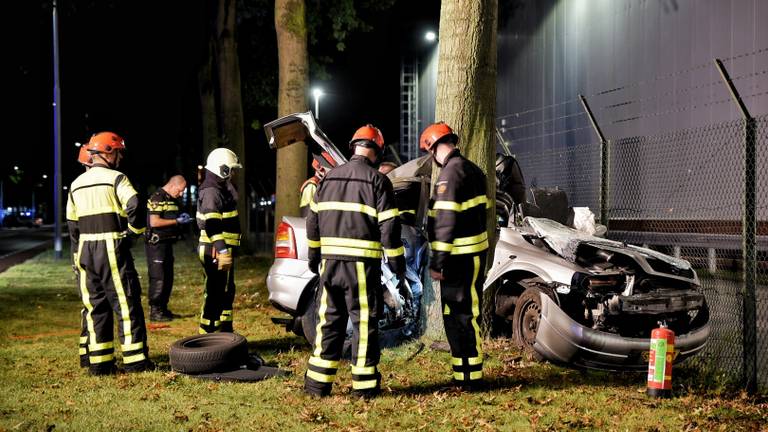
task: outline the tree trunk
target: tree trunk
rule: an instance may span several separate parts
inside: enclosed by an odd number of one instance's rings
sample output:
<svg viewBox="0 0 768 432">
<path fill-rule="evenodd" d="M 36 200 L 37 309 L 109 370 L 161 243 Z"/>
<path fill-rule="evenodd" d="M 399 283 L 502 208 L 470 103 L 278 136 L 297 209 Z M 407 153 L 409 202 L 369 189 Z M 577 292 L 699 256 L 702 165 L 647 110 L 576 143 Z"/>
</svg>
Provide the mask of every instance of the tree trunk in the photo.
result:
<svg viewBox="0 0 768 432">
<path fill-rule="evenodd" d="M 307 111 L 308 70 L 307 32 L 304 0 L 275 0 L 275 24 L 278 47 L 279 70 L 278 117 L 297 112 Z M 299 214 L 299 189 L 307 177 L 307 149 L 302 142 L 277 150 L 275 227 L 279 224 L 283 216 L 294 216 Z"/>
<path fill-rule="evenodd" d="M 237 171 L 234 177 L 236 187 L 239 195 L 238 210 L 242 230 L 247 236 L 249 232 L 248 213 L 249 192 L 246 186 L 247 157 L 244 142 L 244 127 L 239 62 L 235 37 L 236 19 L 236 0 L 219 0 L 216 24 L 216 46 L 217 50 L 220 99 L 221 131 L 223 144 L 234 152 L 239 158 L 243 168 Z M 243 242 L 242 248 L 249 252 L 248 242 Z"/>
<path fill-rule="evenodd" d="M 214 149 L 218 147 L 219 137 L 215 91 L 216 83 L 214 79 L 214 72 L 213 68 L 215 48 L 213 39 L 209 35 L 208 50 L 208 54 L 206 60 L 202 63 L 198 72 L 198 83 L 201 111 L 201 123 L 203 147 L 203 158 Z"/>
<path fill-rule="evenodd" d="M 447 122 L 459 137 L 459 147 L 464 155 L 482 168 L 487 177 L 487 195 L 492 200 L 490 208 L 495 209 L 495 155 L 494 126 L 495 116 L 497 59 L 496 45 L 498 0 L 443 0 L 441 4 L 437 90 L 435 120 Z M 426 308 L 428 317 L 427 336 L 436 337 L 443 333 L 442 312 L 440 305 L 439 285 L 433 282 L 432 291 L 427 297 L 433 298 Z M 495 212 L 490 211 L 487 221 L 489 240 L 495 237 Z M 490 250 L 488 263 L 492 262 Z M 486 299 L 485 304 L 489 303 L 492 299 Z"/>
</svg>

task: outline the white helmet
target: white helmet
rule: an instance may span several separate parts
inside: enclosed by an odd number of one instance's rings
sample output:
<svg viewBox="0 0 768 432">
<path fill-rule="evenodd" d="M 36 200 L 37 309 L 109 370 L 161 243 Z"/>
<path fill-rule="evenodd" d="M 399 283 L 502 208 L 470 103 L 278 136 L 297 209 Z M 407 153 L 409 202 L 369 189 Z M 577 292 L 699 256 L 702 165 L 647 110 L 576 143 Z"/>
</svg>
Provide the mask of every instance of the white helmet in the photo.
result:
<svg viewBox="0 0 768 432">
<path fill-rule="evenodd" d="M 231 170 L 235 168 L 242 168 L 242 167 L 236 154 L 227 148 L 216 148 L 209 153 L 207 159 L 205 168 L 209 171 L 223 179 L 229 178 L 231 175 Z"/>
</svg>

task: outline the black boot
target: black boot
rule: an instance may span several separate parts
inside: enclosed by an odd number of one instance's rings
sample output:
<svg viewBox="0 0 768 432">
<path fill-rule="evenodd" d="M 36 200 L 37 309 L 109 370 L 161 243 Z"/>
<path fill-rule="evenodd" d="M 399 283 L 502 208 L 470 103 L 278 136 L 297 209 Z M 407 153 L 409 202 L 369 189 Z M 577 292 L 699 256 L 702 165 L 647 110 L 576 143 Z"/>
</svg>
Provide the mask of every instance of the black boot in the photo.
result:
<svg viewBox="0 0 768 432">
<path fill-rule="evenodd" d="M 150 321 L 157 322 L 166 322 L 171 321 L 174 317 L 166 315 L 164 308 L 157 306 L 151 306 L 150 313 Z"/>
<path fill-rule="evenodd" d="M 114 362 L 108 362 L 102 363 L 89 365 L 88 370 L 90 375 L 99 376 L 114 375 L 117 371 L 117 370 Z"/>
<path fill-rule="evenodd" d="M 143 360 L 145 361 L 138 362 L 124 367 L 125 372 L 130 373 L 135 373 L 155 370 L 156 366 L 151 360 Z"/>
</svg>

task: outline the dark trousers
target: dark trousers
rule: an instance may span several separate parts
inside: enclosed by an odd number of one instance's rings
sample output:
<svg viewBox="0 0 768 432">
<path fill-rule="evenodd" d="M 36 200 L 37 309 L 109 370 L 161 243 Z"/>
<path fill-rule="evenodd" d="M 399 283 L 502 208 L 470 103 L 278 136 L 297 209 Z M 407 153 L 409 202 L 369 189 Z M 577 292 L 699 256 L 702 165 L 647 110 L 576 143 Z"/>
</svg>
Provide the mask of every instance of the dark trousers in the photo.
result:
<svg viewBox="0 0 768 432">
<path fill-rule="evenodd" d="M 205 274 L 205 287 L 204 302 L 201 312 L 199 332 L 201 334 L 216 332 L 233 332 L 233 304 L 235 295 L 234 266 L 228 271 L 220 271 L 212 255 L 212 246 L 208 244 L 199 244 L 199 255 Z"/>
<path fill-rule="evenodd" d="M 141 366 L 148 358 L 147 338 L 143 310 L 141 304 L 141 289 L 127 240 L 107 238 L 95 240 L 81 239 L 78 250 L 78 260 L 80 289 L 82 298 L 86 311 L 85 318 L 88 342 L 87 349 L 91 369 L 111 368 L 115 361 L 113 339 L 114 313 L 117 318 L 117 324 L 124 366 L 128 369 Z M 109 237 L 111 233 L 97 236 Z"/>
<path fill-rule="evenodd" d="M 451 349 L 452 356 L 453 378 L 455 382 L 467 384 L 481 380 L 483 364 L 482 342 L 478 320 L 481 311 L 486 252 L 476 255 L 459 255 L 452 257 L 444 272 L 445 280 L 441 281 L 441 298 L 446 335 Z"/>
<path fill-rule="evenodd" d="M 166 309 L 172 292 L 174 273 L 173 268 L 174 262 L 173 241 L 161 241 L 155 244 L 145 243 L 146 254 L 149 278 L 148 300 L 151 308 Z"/>
<path fill-rule="evenodd" d="M 308 362 L 308 368 L 305 378 L 305 390 L 310 393 L 324 395 L 329 394 L 338 368 L 343 349 L 348 319 L 352 322 L 353 331 L 351 369 L 353 391 L 370 392 L 379 390 L 381 378 L 377 368 L 380 357 L 380 350 L 378 338 L 378 323 L 383 305 L 380 275 L 381 271 L 379 261 L 347 261 L 323 260 L 320 271 L 320 286 L 318 290 L 318 313 L 319 321 L 316 328 L 316 339 L 312 342 L 313 352 Z"/>
</svg>

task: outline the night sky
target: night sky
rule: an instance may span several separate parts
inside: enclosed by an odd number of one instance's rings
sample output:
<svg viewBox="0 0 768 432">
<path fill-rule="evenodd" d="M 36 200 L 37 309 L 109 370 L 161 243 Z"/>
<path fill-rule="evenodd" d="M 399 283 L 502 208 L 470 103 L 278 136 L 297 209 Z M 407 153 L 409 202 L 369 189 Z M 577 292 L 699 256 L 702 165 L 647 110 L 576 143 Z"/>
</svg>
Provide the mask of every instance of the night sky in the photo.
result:
<svg viewBox="0 0 768 432">
<path fill-rule="evenodd" d="M 63 183 L 68 184 L 82 171 L 76 162 L 76 142 L 86 142 L 91 134 L 108 129 L 124 136 L 127 148 L 126 163 L 121 167 L 142 194 L 150 192 L 180 167 L 187 178 L 194 178 L 194 167 L 202 161 L 197 68 L 204 56 L 205 7 L 202 1 L 92 0 L 59 0 Z M 311 85 L 321 85 L 326 94 L 320 101 L 320 124 L 332 140 L 342 149 L 356 128 L 370 121 L 381 128 L 388 143 L 399 139 L 399 75 L 401 54 L 427 49 L 423 40 L 425 30 L 438 30 L 439 0 L 399 1 L 387 11 L 362 16 L 374 28 L 369 32 L 355 32 L 347 38 L 344 52 L 336 52 L 329 36 L 318 35 L 318 44 L 309 48 L 312 54 L 332 57 L 333 61 L 325 67 L 331 78 L 320 82 L 311 71 Z M 5 180 L 5 204 L 23 205 L 30 186 L 50 193 L 53 167 L 52 54 L 51 3 L 19 2 L 18 9 L 1 18 L 9 37 L 3 62 L 12 77 L 5 89 L 11 96 L 5 117 L 4 155 L 0 160 L 0 174 Z M 272 1 L 253 1 L 269 6 L 242 16 L 238 32 L 242 84 L 276 88 L 277 60 Z M 266 103 L 244 101 L 246 142 L 250 172 L 248 180 L 260 194 L 274 191 L 274 153 L 267 148 L 264 132 L 249 127 L 254 120 L 263 124 L 276 118 L 276 107 Z M 23 170 L 22 181 L 17 186 L 7 179 L 17 165 Z M 315 0 L 307 0 L 307 8 L 313 7 Z"/>
</svg>

